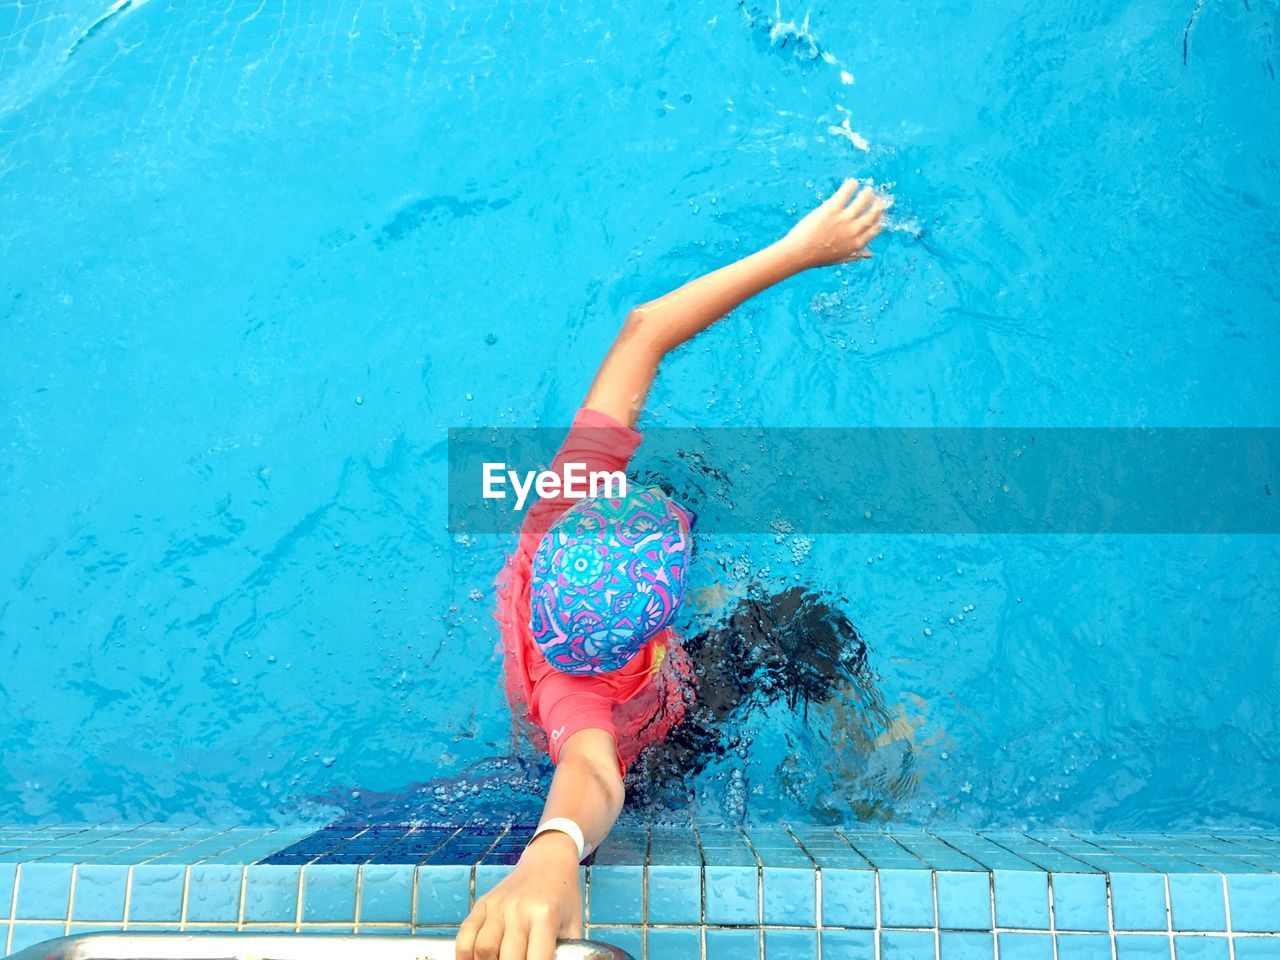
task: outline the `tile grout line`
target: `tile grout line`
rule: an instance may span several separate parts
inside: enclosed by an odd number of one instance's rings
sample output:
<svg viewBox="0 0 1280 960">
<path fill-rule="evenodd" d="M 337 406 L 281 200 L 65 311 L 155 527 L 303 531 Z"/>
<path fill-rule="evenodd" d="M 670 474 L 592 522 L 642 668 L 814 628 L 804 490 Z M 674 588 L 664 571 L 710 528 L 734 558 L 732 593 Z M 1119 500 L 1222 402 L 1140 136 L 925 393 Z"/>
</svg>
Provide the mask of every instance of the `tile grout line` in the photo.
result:
<svg viewBox="0 0 1280 960">
<path fill-rule="evenodd" d="M 642 868 L 641 938 L 641 960 L 649 960 L 649 939 L 648 935 L 649 923 L 649 903 L 650 899 L 649 884 L 649 868 L 651 859 L 652 839 L 652 827 L 645 826 L 645 847 L 644 860 Z"/>
<path fill-rule="evenodd" d="M 132 903 L 133 883 L 133 875 L 134 865 L 128 865 L 126 872 L 126 884 L 121 927 L 122 931 L 128 931 L 130 923 L 130 915 Z"/>
<path fill-rule="evenodd" d="M 880 868 L 873 864 L 873 880 L 875 915 L 874 919 L 875 925 L 873 948 L 873 954 L 874 960 L 882 960 L 881 953 L 882 913 L 880 874 Z"/>
<path fill-rule="evenodd" d="M 763 900 L 764 896 L 763 877 L 763 863 L 759 855 L 745 830 L 739 825 L 739 832 L 756 862 L 757 876 L 757 902 L 758 952 L 760 956 L 764 956 L 764 911 Z"/>
<path fill-rule="evenodd" d="M 296 933 L 300 931 L 303 906 L 303 901 L 306 865 L 301 865 L 298 869 L 298 875 L 294 901 L 295 911 L 293 920 L 294 932 Z"/>
<path fill-rule="evenodd" d="M 15 867 L 13 884 L 11 894 L 11 902 L 9 914 L 9 922 L 5 940 L 5 951 L 6 957 L 11 951 L 13 932 L 16 927 L 16 911 L 23 863 L 18 863 Z"/>
<path fill-rule="evenodd" d="M 362 909 L 362 899 L 363 877 L 364 869 L 367 864 L 356 864 L 355 896 L 353 908 L 353 935 L 359 935 L 361 931 Z M 410 928 L 412 931 L 412 923 L 410 923 Z"/>
<path fill-rule="evenodd" d="M 1049 934 L 1056 954 L 1056 949 L 1058 934 L 1056 923 L 1056 903 L 1055 890 L 1053 880 L 1054 875 L 1052 871 L 1046 871 L 1046 886 L 1048 897 L 1048 902 L 1049 908 L 1048 912 Z"/>
<path fill-rule="evenodd" d="M 188 921 L 188 910 L 190 881 L 192 865 L 186 865 L 184 869 L 184 873 L 179 924 L 179 931 L 185 931 Z"/>
<path fill-rule="evenodd" d="M 993 869 L 988 869 L 988 882 L 990 901 L 990 923 L 992 932 L 993 954 L 993 960 L 999 960 L 998 936 L 996 932 L 997 928 L 995 878 Z M 1055 943 L 1055 955 L 1054 960 L 1056 960 L 1056 940 Z"/>
<path fill-rule="evenodd" d="M 937 892 L 937 869 L 930 868 L 930 877 L 933 917 L 934 960 L 940 960 L 941 955 L 940 946 L 940 919 Z"/>
<path fill-rule="evenodd" d="M 243 930 L 245 922 L 244 916 L 245 908 L 245 900 L 247 885 L 247 875 L 248 865 L 242 865 L 240 879 L 240 893 L 238 901 L 237 920 L 237 930 Z"/>
<path fill-rule="evenodd" d="M 691 828 L 699 859 L 699 890 L 700 896 L 699 947 L 701 960 L 707 960 L 706 938 L 707 934 L 706 903 L 706 859 L 704 851 L 696 824 L 692 824 Z"/>
<path fill-rule="evenodd" d="M 1116 940 L 1110 873 L 1106 872 L 1104 876 L 1108 932 L 1110 940 L 1112 960 L 1118 960 L 1118 945 Z"/>
<path fill-rule="evenodd" d="M 72 865 L 71 873 L 70 877 L 64 929 L 64 936 L 69 935 L 74 901 L 80 864 L 78 863 Z"/>
<path fill-rule="evenodd" d="M 823 960 L 823 936 L 824 924 L 823 901 L 823 876 L 821 866 L 816 859 L 809 851 L 794 832 L 789 823 L 784 823 L 784 828 L 799 848 L 811 862 L 815 880 L 815 934 L 817 941 L 815 960 Z"/>
<path fill-rule="evenodd" d="M 1235 937 L 1233 926 L 1228 880 L 1226 874 L 1221 874 L 1223 890 L 1225 923 L 1229 955 L 1229 960 L 1236 960 Z"/>
</svg>

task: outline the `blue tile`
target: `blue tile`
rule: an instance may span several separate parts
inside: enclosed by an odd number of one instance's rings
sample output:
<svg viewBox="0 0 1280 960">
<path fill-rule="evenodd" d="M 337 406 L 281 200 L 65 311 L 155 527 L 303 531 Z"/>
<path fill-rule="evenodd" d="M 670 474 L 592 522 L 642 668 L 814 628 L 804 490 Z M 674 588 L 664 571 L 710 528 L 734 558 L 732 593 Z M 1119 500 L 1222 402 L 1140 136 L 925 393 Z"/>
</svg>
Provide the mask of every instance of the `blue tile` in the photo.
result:
<svg viewBox="0 0 1280 960">
<path fill-rule="evenodd" d="M 1234 939 L 1235 953 L 1235 960 L 1280 960 L 1280 938 L 1244 937 L 1238 937 Z"/>
<path fill-rule="evenodd" d="M 1226 914 L 1222 877 L 1212 874 L 1170 874 L 1168 878 L 1173 926 L 1174 930 L 1199 931 L 1224 931 L 1226 927 Z"/>
<path fill-rule="evenodd" d="M 872 929 L 876 926 L 875 903 L 875 875 L 871 870 L 830 868 L 822 870 L 822 918 L 824 925 Z"/>
<path fill-rule="evenodd" d="M 886 869 L 880 871 L 880 899 L 882 924 L 887 927 L 932 927 L 935 922 L 931 871 L 923 869 Z"/>
<path fill-rule="evenodd" d="M 818 953 L 817 930 L 765 930 L 765 957 L 769 960 L 814 960 Z"/>
<path fill-rule="evenodd" d="M 361 887 L 358 919 L 362 923 L 378 922 L 399 923 L 410 923 L 412 918 L 414 866 L 403 865 L 368 865 L 361 867 Z"/>
<path fill-rule="evenodd" d="M 703 874 L 700 867 L 668 867 L 649 867 L 649 923 L 700 923 L 703 918 Z"/>
<path fill-rule="evenodd" d="M 589 869 L 589 915 L 591 924 L 641 923 L 643 919 L 644 867 L 637 865 L 606 865 L 592 865 Z"/>
<path fill-rule="evenodd" d="M 64 936 L 65 922 L 61 924 L 14 924 L 12 932 L 11 949 L 14 953 L 25 947 L 40 943 L 47 940 Z"/>
<path fill-rule="evenodd" d="M 49 920 L 66 920 L 69 906 L 72 864 L 61 864 L 26 863 L 21 865 L 17 885 L 16 919 Z M 15 929 L 15 939 L 18 933 Z"/>
<path fill-rule="evenodd" d="M 697 928 L 675 929 L 661 929 L 647 928 L 648 956 L 657 960 L 700 957 L 701 953 L 701 934 Z"/>
<path fill-rule="evenodd" d="M 460 924 L 469 912 L 471 868 L 463 865 L 433 865 L 418 868 L 418 890 L 416 912 L 416 923 L 421 924 Z"/>
<path fill-rule="evenodd" d="M 627 928 L 591 925 L 589 936 L 590 939 L 612 945 L 630 953 L 636 959 L 643 957 L 643 931 L 639 928 Z"/>
<path fill-rule="evenodd" d="M 1250 875 L 1232 875 L 1227 878 L 1228 896 L 1233 932 L 1275 932 L 1280 925 L 1280 875 L 1266 874 Z"/>
<path fill-rule="evenodd" d="M 1169 925 L 1163 874 L 1112 873 L 1110 877 L 1113 921 L 1116 930 L 1167 930 Z"/>
<path fill-rule="evenodd" d="M 1047 934 L 998 933 L 999 960 L 1052 960 L 1053 950 L 1053 938 Z"/>
<path fill-rule="evenodd" d="M 1172 960 L 1168 935 L 1163 936 L 1148 934 L 1116 934 L 1115 939 L 1117 960 Z"/>
<path fill-rule="evenodd" d="M 760 939 L 758 930 L 708 930 L 706 934 L 707 957 L 717 960 L 760 960 Z"/>
<path fill-rule="evenodd" d="M 185 869 L 178 865 L 139 865 L 133 867 L 129 900 L 129 921 L 176 922 L 181 919 L 181 915 Z"/>
<path fill-rule="evenodd" d="M 349 865 L 319 864 L 303 868 L 302 923 L 353 923 L 355 918 L 358 867 Z"/>
<path fill-rule="evenodd" d="M 1108 931 L 1106 882 L 1103 874 L 1053 873 L 1052 877 L 1055 924 L 1058 930 Z"/>
<path fill-rule="evenodd" d="M 990 875 L 986 872 L 937 872 L 936 883 L 938 922 L 940 927 L 961 930 L 992 930 Z"/>
<path fill-rule="evenodd" d="M 1230 951 L 1228 939 L 1224 937 L 1178 936 L 1175 940 L 1175 950 L 1176 960 L 1230 960 Z"/>
<path fill-rule="evenodd" d="M 105 865 L 83 864 L 77 868 L 71 916 L 73 920 L 100 921 L 121 921 L 124 915 L 125 895 L 128 882 L 129 867 L 118 865 Z"/>
<path fill-rule="evenodd" d="M 1110 935 L 1096 934 L 1075 934 L 1057 936 L 1058 960 L 1113 960 Z"/>
<path fill-rule="evenodd" d="M 826 929 L 821 932 L 822 953 L 824 960 L 875 960 L 875 933 L 869 930 L 836 930 Z"/>
<path fill-rule="evenodd" d="M 1048 874 L 1038 871 L 1019 871 L 997 870 L 994 874 L 996 919 L 997 925 L 1003 927 L 1027 929 L 1049 929 Z"/>
<path fill-rule="evenodd" d="M 770 924 L 812 926 L 816 925 L 816 876 L 812 867 L 780 867 L 764 866 L 762 872 L 764 922 Z"/>
<path fill-rule="evenodd" d="M 12 896 L 17 866 L 13 863 L 0 863 L 0 917 L 7 921 L 12 903 Z M 1 946 L 4 941 L 0 941 Z"/>
<path fill-rule="evenodd" d="M 759 875 L 756 867 L 740 866 L 706 866 L 705 871 L 706 922 L 716 924 L 754 924 L 759 922 Z"/>
<path fill-rule="evenodd" d="M 243 909 L 245 922 L 284 923 L 296 922 L 301 868 L 296 866 L 256 865 L 247 866 Z"/>
<path fill-rule="evenodd" d="M 475 879 L 474 892 L 475 899 L 479 898 L 493 889 L 504 879 L 509 875 L 513 867 L 507 864 L 482 863 L 474 868 Z"/>
<path fill-rule="evenodd" d="M 992 933 L 954 932 L 944 932 L 939 935 L 941 960 L 994 960 L 994 941 Z"/>
<path fill-rule="evenodd" d="M 882 960 L 935 960 L 935 941 L 933 932 L 911 931 L 890 931 L 880 932 L 880 953 Z"/>
<path fill-rule="evenodd" d="M 187 917 L 188 922 L 225 922 L 238 920 L 240 905 L 243 867 L 229 865 L 195 864 L 190 867 L 188 880 Z"/>
</svg>

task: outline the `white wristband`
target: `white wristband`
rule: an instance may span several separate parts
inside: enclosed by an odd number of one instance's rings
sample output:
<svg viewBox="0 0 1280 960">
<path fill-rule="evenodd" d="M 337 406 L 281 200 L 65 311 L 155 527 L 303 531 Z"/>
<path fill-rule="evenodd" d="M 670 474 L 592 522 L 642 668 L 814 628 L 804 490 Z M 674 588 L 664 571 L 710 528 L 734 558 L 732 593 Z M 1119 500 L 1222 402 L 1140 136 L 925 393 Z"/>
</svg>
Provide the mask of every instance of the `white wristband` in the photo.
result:
<svg viewBox="0 0 1280 960">
<path fill-rule="evenodd" d="M 558 831 L 566 834 L 573 840 L 577 848 L 579 863 L 589 851 L 586 847 L 584 835 L 577 823 L 570 819 L 556 816 L 545 821 L 536 829 L 530 842 L 543 833 L 553 831 Z"/>
</svg>

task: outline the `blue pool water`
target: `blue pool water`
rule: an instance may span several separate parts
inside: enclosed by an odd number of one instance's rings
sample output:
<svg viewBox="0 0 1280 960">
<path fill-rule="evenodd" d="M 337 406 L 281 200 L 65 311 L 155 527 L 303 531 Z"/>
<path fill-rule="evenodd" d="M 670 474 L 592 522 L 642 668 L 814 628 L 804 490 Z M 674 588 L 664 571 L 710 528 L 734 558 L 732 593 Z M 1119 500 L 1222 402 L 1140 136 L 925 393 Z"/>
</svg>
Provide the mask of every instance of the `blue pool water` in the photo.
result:
<svg viewBox="0 0 1280 960">
<path fill-rule="evenodd" d="M 763 296 L 667 363 L 640 426 L 1275 426 L 1280 412 L 1280 256 L 1280 113 L 1274 3 L 821 3 L 493 3 L 38 0 L 0 7 L 0 411 L 0 822 L 170 819 L 261 824 L 415 808 L 425 816 L 502 816 L 534 799 L 548 767 L 515 741 L 499 685 L 491 589 L 507 540 L 453 537 L 446 528 L 445 439 L 448 427 L 566 425 L 625 310 L 775 237 L 845 174 L 874 178 L 895 202 L 872 264 L 807 275 Z M 711 536 L 699 543 L 697 624 L 708 622 L 748 584 L 774 591 L 800 582 L 836 600 L 865 636 L 882 711 L 832 704 L 802 716 L 778 704 L 749 711 L 725 734 L 738 744 L 692 783 L 698 816 L 733 821 L 881 819 L 954 826 L 1065 824 L 1092 829 L 1280 826 L 1277 539 L 1265 536 Z"/>
</svg>

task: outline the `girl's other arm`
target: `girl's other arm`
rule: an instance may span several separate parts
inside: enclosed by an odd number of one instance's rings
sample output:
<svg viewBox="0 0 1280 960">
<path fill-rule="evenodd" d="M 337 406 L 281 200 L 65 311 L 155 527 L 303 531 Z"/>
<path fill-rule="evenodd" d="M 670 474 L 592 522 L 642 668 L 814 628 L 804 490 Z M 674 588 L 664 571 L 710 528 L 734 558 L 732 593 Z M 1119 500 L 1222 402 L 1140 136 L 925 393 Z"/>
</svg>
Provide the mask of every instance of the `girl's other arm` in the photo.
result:
<svg viewBox="0 0 1280 960">
<path fill-rule="evenodd" d="M 533 960 L 553 960 L 557 938 L 580 938 L 582 906 L 579 885 L 579 859 L 575 841 L 563 832 L 547 831 L 528 845 L 512 872 L 494 890 L 479 898 L 457 934 L 456 947 L 457 960 L 490 960 L 514 958 Z M 585 728 L 570 735 L 561 748 L 559 759 L 540 823 L 555 817 L 566 817 L 578 825 L 590 850 L 607 836 L 623 806 L 624 794 L 615 741 L 607 731 Z"/>
<path fill-rule="evenodd" d="M 633 308 L 603 362 L 583 404 L 630 426 L 634 425 L 663 357 L 759 292 L 806 269 L 871 257 L 865 247 L 881 230 L 884 204 L 868 186 L 855 194 L 857 181 L 847 180 L 835 194 L 800 221 L 783 239 L 734 263 L 691 281 L 665 296 Z"/>
</svg>

